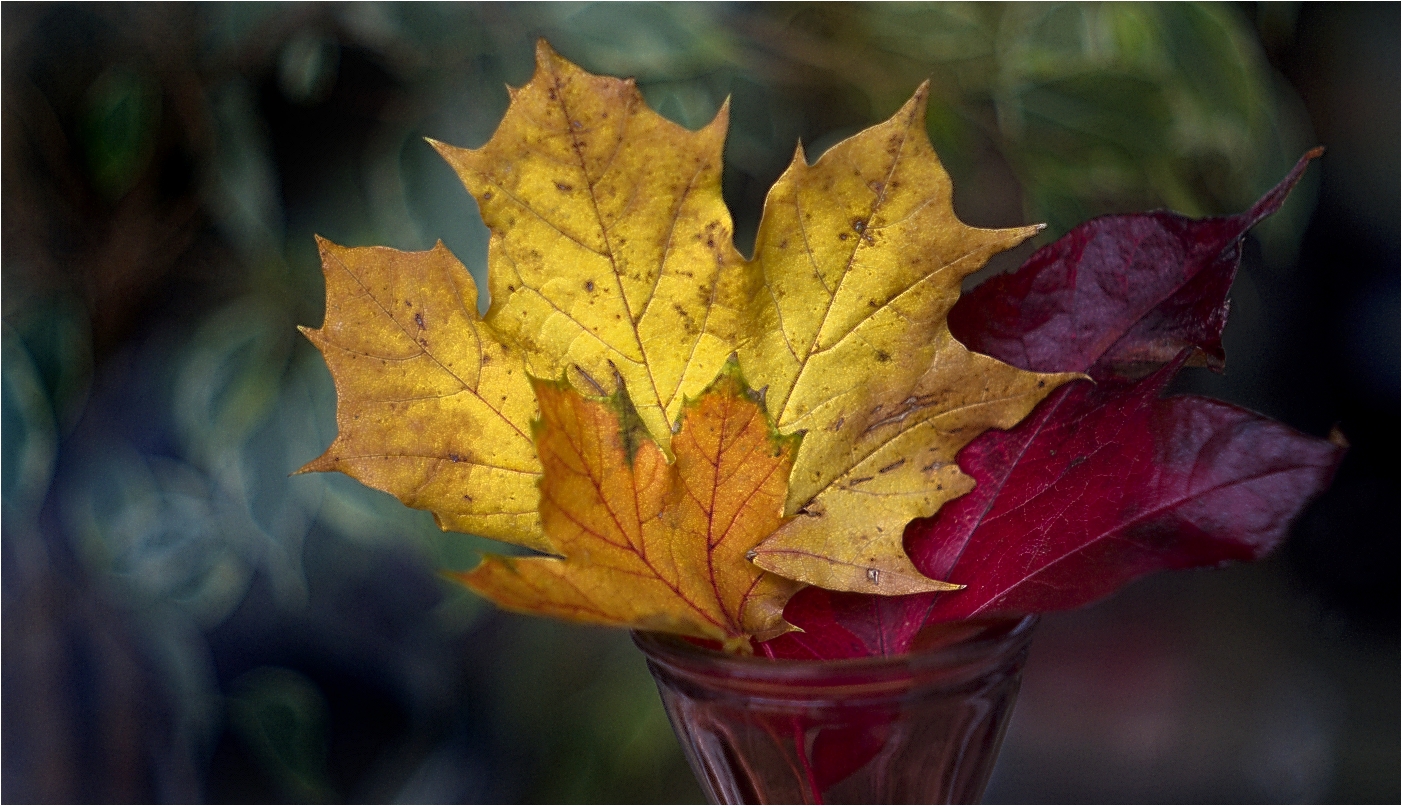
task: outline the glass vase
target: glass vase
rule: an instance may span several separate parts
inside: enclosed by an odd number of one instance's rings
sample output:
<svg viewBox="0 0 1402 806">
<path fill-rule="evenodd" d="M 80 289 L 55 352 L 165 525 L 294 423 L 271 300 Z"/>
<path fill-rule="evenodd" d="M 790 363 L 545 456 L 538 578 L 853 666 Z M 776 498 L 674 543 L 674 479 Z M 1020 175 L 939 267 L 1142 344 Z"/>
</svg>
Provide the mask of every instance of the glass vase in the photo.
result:
<svg viewBox="0 0 1402 806">
<path fill-rule="evenodd" d="M 695 774 L 712 803 L 969 803 L 981 800 L 1011 713 L 1036 617 L 947 624 L 933 644 L 906 655 L 829 661 L 783 660 L 733 655 L 701 647 L 675 636 L 634 632 L 634 641 L 646 656 L 666 711 Z"/>
</svg>

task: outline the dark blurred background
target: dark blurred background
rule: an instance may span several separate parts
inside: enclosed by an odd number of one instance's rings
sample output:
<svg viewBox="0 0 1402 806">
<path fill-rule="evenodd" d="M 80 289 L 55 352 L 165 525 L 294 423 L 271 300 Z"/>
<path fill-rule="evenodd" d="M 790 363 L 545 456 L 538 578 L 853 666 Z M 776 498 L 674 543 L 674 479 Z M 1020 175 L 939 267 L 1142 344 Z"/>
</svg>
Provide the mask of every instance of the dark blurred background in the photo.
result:
<svg viewBox="0 0 1402 806">
<path fill-rule="evenodd" d="M 1235 294 L 1225 376 L 1193 370 L 1180 385 L 1250 407 L 1318 436 L 1337 424 L 1353 445 L 1332 489 L 1309 509 L 1282 552 L 1258 565 L 1153 577 L 1090 609 L 1044 618 L 989 801 L 1397 801 L 1399 797 L 1399 11 L 1398 4 L 1061 5 L 777 4 L 322 5 L 32 5 L 3 4 L 3 788 L 4 801 L 700 801 L 642 661 L 624 634 L 501 614 L 436 576 L 436 569 L 471 567 L 484 540 L 436 531 L 429 517 L 337 475 L 288 476 L 332 440 L 335 398 L 325 365 L 293 327 L 321 323 L 323 290 L 312 233 L 346 244 L 422 249 L 441 238 L 480 278 L 487 234 L 467 193 L 422 138 L 475 147 L 489 138 L 508 102 L 504 85 L 528 80 L 536 36 L 593 72 L 635 76 L 654 109 L 692 128 L 733 99 L 724 188 L 747 252 L 765 193 L 802 139 L 810 157 L 890 113 L 927 77 L 933 80 L 928 129 L 955 182 L 960 217 L 982 227 L 1049 221 L 1042 243 L 1092 215 L 1167 207 L 1196 216 L 1241 211 L 1316 142 L 1329 147 L 1283 210 L 1253 234 Z M 1016 267 L 1028 246 L 990 269 Z"/>
</svg>

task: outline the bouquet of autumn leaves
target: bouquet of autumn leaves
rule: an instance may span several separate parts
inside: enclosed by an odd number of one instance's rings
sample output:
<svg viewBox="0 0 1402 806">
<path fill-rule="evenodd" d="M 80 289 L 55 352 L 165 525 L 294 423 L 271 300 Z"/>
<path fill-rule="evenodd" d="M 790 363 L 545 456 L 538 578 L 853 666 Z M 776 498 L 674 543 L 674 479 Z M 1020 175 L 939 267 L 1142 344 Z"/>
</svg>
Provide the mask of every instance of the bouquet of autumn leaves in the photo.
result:
<svg viewBox="0 0 1402 806">
<path fill-rule="evenodd" d="M 540 43 L 535 77 L 517 91 L 494 137 L 477 151 L 432 143 L 463 179 L 489 228 L 490 310 L 480 317 L 471 274 L 441 243 L 425 253 L 320 244 L 327 289 L 326 324 L 306 334 L 322 351 L 336 383 L 338 437 L 306 470 L 339 470 L 433 514 L 441 527 L 529 548 L 530 555 L 489 556 L 458 580 L 508 610 L 713 640 L 731 651 L 800 659 L 904 653 L 929 624 L 1078 606 L 1152 570 L 1257 558 L 1275 545 L 1304 503 L 1327 485 L 1344 449 L 1218 401 L 1160 393 L 1185 362 L 1222 366 L 1221 333 L 1245 231 L 1278 208 L 1312 157 L 1243 215 L 1194 221 L 1167 212 L 1094 219 L 1036 253 L 1023 267 L 960 298 L 961 280 L 1041 228 L 974 229 L 955 218 L 950 181 L 926 138 L 924 87 L 892 118 L 834 146 L 811 167 L 800 148 L 767 197 L 752 260 L 737 253 L 720 185 L 728 109 L 694 133 L 648 110 L 633 82 L 588 74 Z"/>
</svg>

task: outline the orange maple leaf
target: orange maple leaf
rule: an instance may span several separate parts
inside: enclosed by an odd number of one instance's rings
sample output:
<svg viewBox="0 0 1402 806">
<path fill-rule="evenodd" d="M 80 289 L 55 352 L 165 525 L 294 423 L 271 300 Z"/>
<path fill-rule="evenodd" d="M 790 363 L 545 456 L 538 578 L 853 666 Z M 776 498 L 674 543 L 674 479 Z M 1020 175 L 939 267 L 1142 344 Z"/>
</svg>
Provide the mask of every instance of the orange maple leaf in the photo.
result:
<svg viewBox="0 0 1402 806">
<path fill-rule="evenodd" d="M 782 505 L 799 437 L 780 436 L 761 407 L 751 398 L 733 363 L 700 398 L 685 405 L 672 444 L 676 459 L 671 465 L 645 431 L 623 391 L 609 398 L 586 398 L 562 383 L 534 382 L 541 413 L 535 443 L 545 471 L 541 483 L 541 514 L 548 540 L 564 558 L 488 556 L 476 569 L 457 578 L 506 609 L 588 622 L 684 634 L 721 641 L 728 647 L 748 651 L 750 635 L 763 640 L 791 629 L 782 618 L 783 604 L 800 585 L 757 568 L 745 559 L 756 544 L 783 524 Z"/>
</svg>

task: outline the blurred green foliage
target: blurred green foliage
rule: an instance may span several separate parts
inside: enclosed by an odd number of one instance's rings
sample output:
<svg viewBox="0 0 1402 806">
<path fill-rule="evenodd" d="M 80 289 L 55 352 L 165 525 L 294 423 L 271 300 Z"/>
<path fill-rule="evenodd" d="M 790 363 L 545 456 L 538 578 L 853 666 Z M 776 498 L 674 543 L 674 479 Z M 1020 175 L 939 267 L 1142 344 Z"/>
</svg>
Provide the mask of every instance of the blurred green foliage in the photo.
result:
<svg viewBox="0 0 1402 806">
<path fill-rule="evenodd" d="M 326 771 L 327 753 L 328 711 L 324 696 L 314 682 L 294 670 L 274 667 L 260 667 L 242 675 L 232 683 L 227 706 L 231 725 L 250 749 L 260 765 L 271 773 L 278 786 L 293 801 L 320 803 L 331 801 L 335 796 Z"/>
<path fill-rule="evenodd" d="M 88 89 L 82 133 L 89 175 L 97 190 L 109 199 L 117 199 L 128 192 L 150 160 L 154 149 L 155 124 L 160 115 L 160 89 L 151 77 L 122 66 L 115 65 L 102 73 Z"/>
</svg>

